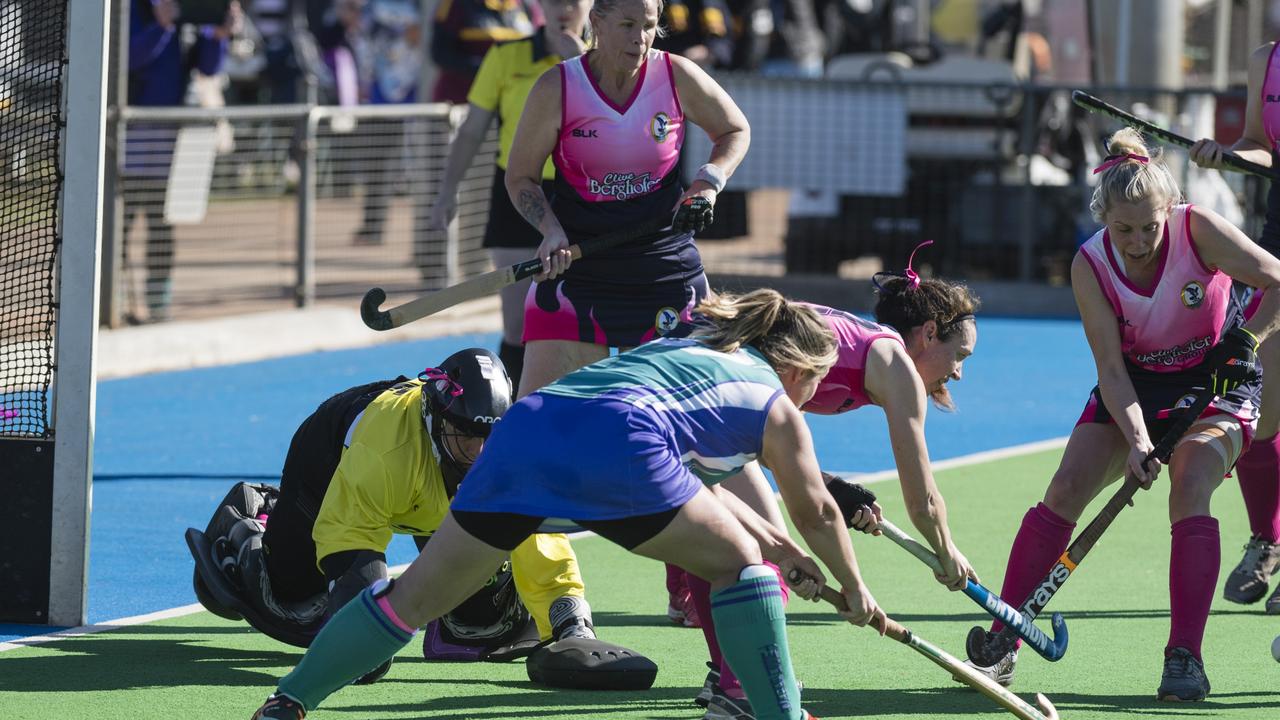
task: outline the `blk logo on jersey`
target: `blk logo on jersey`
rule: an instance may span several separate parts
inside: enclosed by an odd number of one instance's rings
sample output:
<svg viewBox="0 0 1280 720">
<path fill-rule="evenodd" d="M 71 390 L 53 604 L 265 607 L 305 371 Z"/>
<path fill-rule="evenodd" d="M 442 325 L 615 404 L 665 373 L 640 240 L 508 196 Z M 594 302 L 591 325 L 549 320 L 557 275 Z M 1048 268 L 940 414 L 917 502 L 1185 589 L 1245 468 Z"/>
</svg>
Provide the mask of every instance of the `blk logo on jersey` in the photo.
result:
<svg viewBox="0 0 1280 720">
<path fill-rule="evenodd" d="M 1191 309 L 1195 309 L 1201 306 L 1205 298 L 1205 290 L 1203 285 L 1197 281 L 1191 281 L 1185 285 L 1181 292 L 1181 300 L 1185 307 Z"/>
<path fill-rule="evenodd" d="M 657 314 L 655 321 L 655 328 L 658 335 L 665 336 L 676 328 L 679 322 L 679 313 L 672 307 L 663 307 Z"/>
<path fill-rule="evenodd" d="M 585 130 L 580 128 L 574 128 L 571 132 L 571 136 L 576 138 L 593 139 L 598 138 L 598 130 L 596 129 Z"/>
<path fill-rule="evenodd" d="M 665 112 L 659 112 L 651 119 L 650 126 L 650 133 L 655 142 L 660 143 L 664 142 L 667 138 L 669 133 L 670 118 Z"/>
</svg>

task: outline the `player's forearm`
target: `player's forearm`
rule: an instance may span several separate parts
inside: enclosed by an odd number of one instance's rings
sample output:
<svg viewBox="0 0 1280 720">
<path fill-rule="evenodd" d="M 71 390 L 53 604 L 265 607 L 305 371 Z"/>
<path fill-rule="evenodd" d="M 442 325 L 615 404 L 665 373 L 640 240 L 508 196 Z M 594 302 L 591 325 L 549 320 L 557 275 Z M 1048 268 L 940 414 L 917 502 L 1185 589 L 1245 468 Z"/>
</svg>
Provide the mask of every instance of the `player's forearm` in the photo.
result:
<svg viewBox="0 0 1280 720">
<path fill-rule="evenodd" d="M 464 122 L 451 145 L 444 174 L 439 191 L 441 195 L 449 195 L 455 193 L 462 179 L 475 157 L 487 131 L 488 127 L 487 121 L 482 127 L 475 127 L 476 123 Z"/>
<path fill-rule="evenodd" d="M 507 189 L 513 204 L 522 217 L 540 232 L 544 237 L 558 230 L 564 232 L 548 203 L 540 182 L 525 176 L 508 174 L 506 181 Z"/>
<path fill-rule="evenodd" d="M 906 511 L 913 525 L 934 551 L 939 555 L 950 554 L 951 539 L 944 499 L 936 488 L 930 488 L 923 492 L 920 500 L 906 502 Z"/>
<path fill-rule="evenodd" d="M 1132 447 L 1137 447 L 1150 444 L 1150 441 L 1137 397 L 1127 376 L 1122 377 L 1100 377 L 1099 382 L 1100 393 L 1104 404 L 1116 423 L 1127 443 Z"/>
<path fill-rule="evenodd" d="M 833 501 L 829 512 L 823 512 L 810 521 L 803 522 L 793 516 L 797 529 L 815 555 L 821 560 L 836 581 L 843 587 L 848 588 L 862 585 L 859 569 L 849 538 L 848 532 L 836 506 Z"/>
<path fill-rule="evenodd" d="M 1280 293 L 1272 291 L 1265 293 L 1260 304 L 1252 318 L 1243 327 L 1254 335 L 1260 343 L 1264 342 L 1280 329 Z"/>
<path fill-rule="evenodd" d="M 724 173 L 726 178 L 730 177 L 744 158 L 750 145 L 750 130 L 745 128 L 726 132 L 715 139 L 712 151 L 708 162 L 720 168 Z"/>
<path fill-rule="evenodd" d="M 1231 146 L 1230 151 L 1243 159 L 1265 167 L 1272 167 L 1272 153 L 1270 147 L 1247 137 L 1243 136 Z"/>
</svg>

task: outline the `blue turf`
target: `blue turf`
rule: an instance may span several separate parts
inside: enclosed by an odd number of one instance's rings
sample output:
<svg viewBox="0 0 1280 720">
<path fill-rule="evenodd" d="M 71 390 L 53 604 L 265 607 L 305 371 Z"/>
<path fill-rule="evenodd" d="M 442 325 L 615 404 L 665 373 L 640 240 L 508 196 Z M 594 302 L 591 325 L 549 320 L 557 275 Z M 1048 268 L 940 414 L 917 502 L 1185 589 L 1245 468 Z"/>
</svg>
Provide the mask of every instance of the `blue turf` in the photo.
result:
<svg viewBox="0 0 1280 720">
<path fill-rule="evenodd" d="M 276 478 L 295 426 L 329 395 L 357 384 L 402 373 L 411 374 L 465 346 L 496 346 L 497 335 L 469 335 L 106 381 L 99 384 L 90 565 L 89 615 L 92 623 L 192 604 L 191 563 L 182 535 L 188 526 L 204 527 L 218 502 L 237 478 Z M 931 410 L 927 432 L 932 457 L 937 460 L 1068 434 L 1095 379 L 1094 368 L 1078 321 L 982 319 L 976 354 L 966 365 L 963 382 L 951 386 L 960 411 L 952 415 Z M 869 472 L 893 467 L 882 413 L 874 407 L 831 418 L 809 417 L 823 468 L 837 471 Z M 0 625 L 0 641 L 47 631 L 46 627 Z M 389 556 L 390 563 L 408 562 L 414 554 L 411 541 L 399 537 Z"/>
</svg>

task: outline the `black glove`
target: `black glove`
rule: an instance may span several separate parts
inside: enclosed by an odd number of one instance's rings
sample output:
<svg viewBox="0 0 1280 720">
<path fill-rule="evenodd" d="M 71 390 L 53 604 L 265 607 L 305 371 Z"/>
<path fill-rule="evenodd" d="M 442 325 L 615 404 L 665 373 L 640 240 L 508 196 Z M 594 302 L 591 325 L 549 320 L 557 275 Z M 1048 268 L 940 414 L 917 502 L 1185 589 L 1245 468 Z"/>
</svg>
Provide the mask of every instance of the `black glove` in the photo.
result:
<svg viewBox="0 0 1280 720">
<path fill-rule="evenodd" d="M 672 230 L 678 233 L 684 233 L 691 232 L 696 234 L 711 225 L 714 219 L 714 212 L 712 203 L 704 197 L 698 196 L 692 196 L 682 201 L 675 214 L 672 224 Z"/>
<path fill-rule="evenodd" d="M 1220 341 L 1206 353 L 1203 366 L 1212 373 L 1212 391 L 1219 396 L 1225 395 L 1244 383 L 1257 379 L 1260 374 L 1260 367 L 1256 355 L 1258 340 L 1252 333 L 1242 328 L 1234 328 L 1223 335 Z"/>
<path fill-rule="evenodd" d="M 836 501 L 848 528 L 853 528 L 853 518 L 856 512 L 863 507 L 870 508 L 876 501 L 876 495 L 870 490 L 859 484 L 851 482 L 831 473 L 822 472 L 822 476 L 830 493 Z"/>
</svg>

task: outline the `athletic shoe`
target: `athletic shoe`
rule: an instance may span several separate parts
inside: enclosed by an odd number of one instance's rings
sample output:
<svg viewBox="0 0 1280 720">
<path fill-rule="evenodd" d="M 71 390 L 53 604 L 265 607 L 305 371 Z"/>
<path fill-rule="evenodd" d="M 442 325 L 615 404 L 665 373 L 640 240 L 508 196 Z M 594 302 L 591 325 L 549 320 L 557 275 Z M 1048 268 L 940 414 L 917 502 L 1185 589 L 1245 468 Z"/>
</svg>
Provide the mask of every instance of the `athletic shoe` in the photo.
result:
<svg viewBox="0 0 1280 720">
<path fill-rule="evenodd" d="M 251 720 L 303 720 L 305 712 L 301 704 L 289 697 L 278 693 L 273 693 L 259 710 L 252 716 Z"/>
<path fill-rule="evenodd" d="M 965 660 L 964 664 L 989 679 L 1004 687 L 1010 686 L 1013 678 L 1017 660 L 1018 650 L 1013 650 L 990 667 L 979 666 L 970 660 Z M 953 675 L 953 679 L 959 682 L 963 682 L 959 677 Z"/>
<path fill-rule="evenodd" d="M 749 701 L 744 698 L 736 698 L 728 696 L 716 685 L 712 690 L 708 701 L 705 705 L 706 711 L 702 720 L 755 720 Z M 802 709 L 802 720 L 819 720 Z M 798 691 L 803 692 L 803 685 L 797 681 Z"/>
<path fill-rule="evenodd" d="M 669 603 L 666 616 L 674 623 L 689 628 L 700 628 L 701 624 L 689 590 L 684 588 L 677 592 L 669 593 Z"/>
<path fill-rule="evenodd" d="M 1163 701 L 1187 702 L 1204 700 L 1210 691 L 1210 684 L 1205 673 L 1203 664 L 1186 649 L 1178 647 L 1171 650 L 1165 660 L 1161 683 L 1157 691 L 1157 699 Z"/>
<path fill-rule="evenodd" d="M 707 705 L 703 720 L 756 720 L 750 705 L 745 698 L 741 699 L 733 698 L 717 690 L 712 696 Z"/>
<path fill-rule="evenodd" d="M 695 704 L 706 709 L 714 693 L 719 691 L 718 685 L 721 673 L 717 665 L 709 661 L 705 664 L 709 669 L 703 685 L 694 700 Z"/>
<path fill-rule="evenodd" d="M 1269 580 L 1272 574 L 1280 568 L 1280 544 L 1272 543 L 1254 536 L 1244 547 L 1245 552 L 1243 558 L 1230 574 L 1224 584 L 1223 596 L 1226 600 L 1241 604 L 1250 604 L 1262 599 L 1267 592 Z"/>
<path fill-rule="evenodd" d="M 1279 585 L 1267 600 L 1265 604 L 1265 613 L 1269 615 L 1280 615 L 1280 585 Z"/>
</svg>

